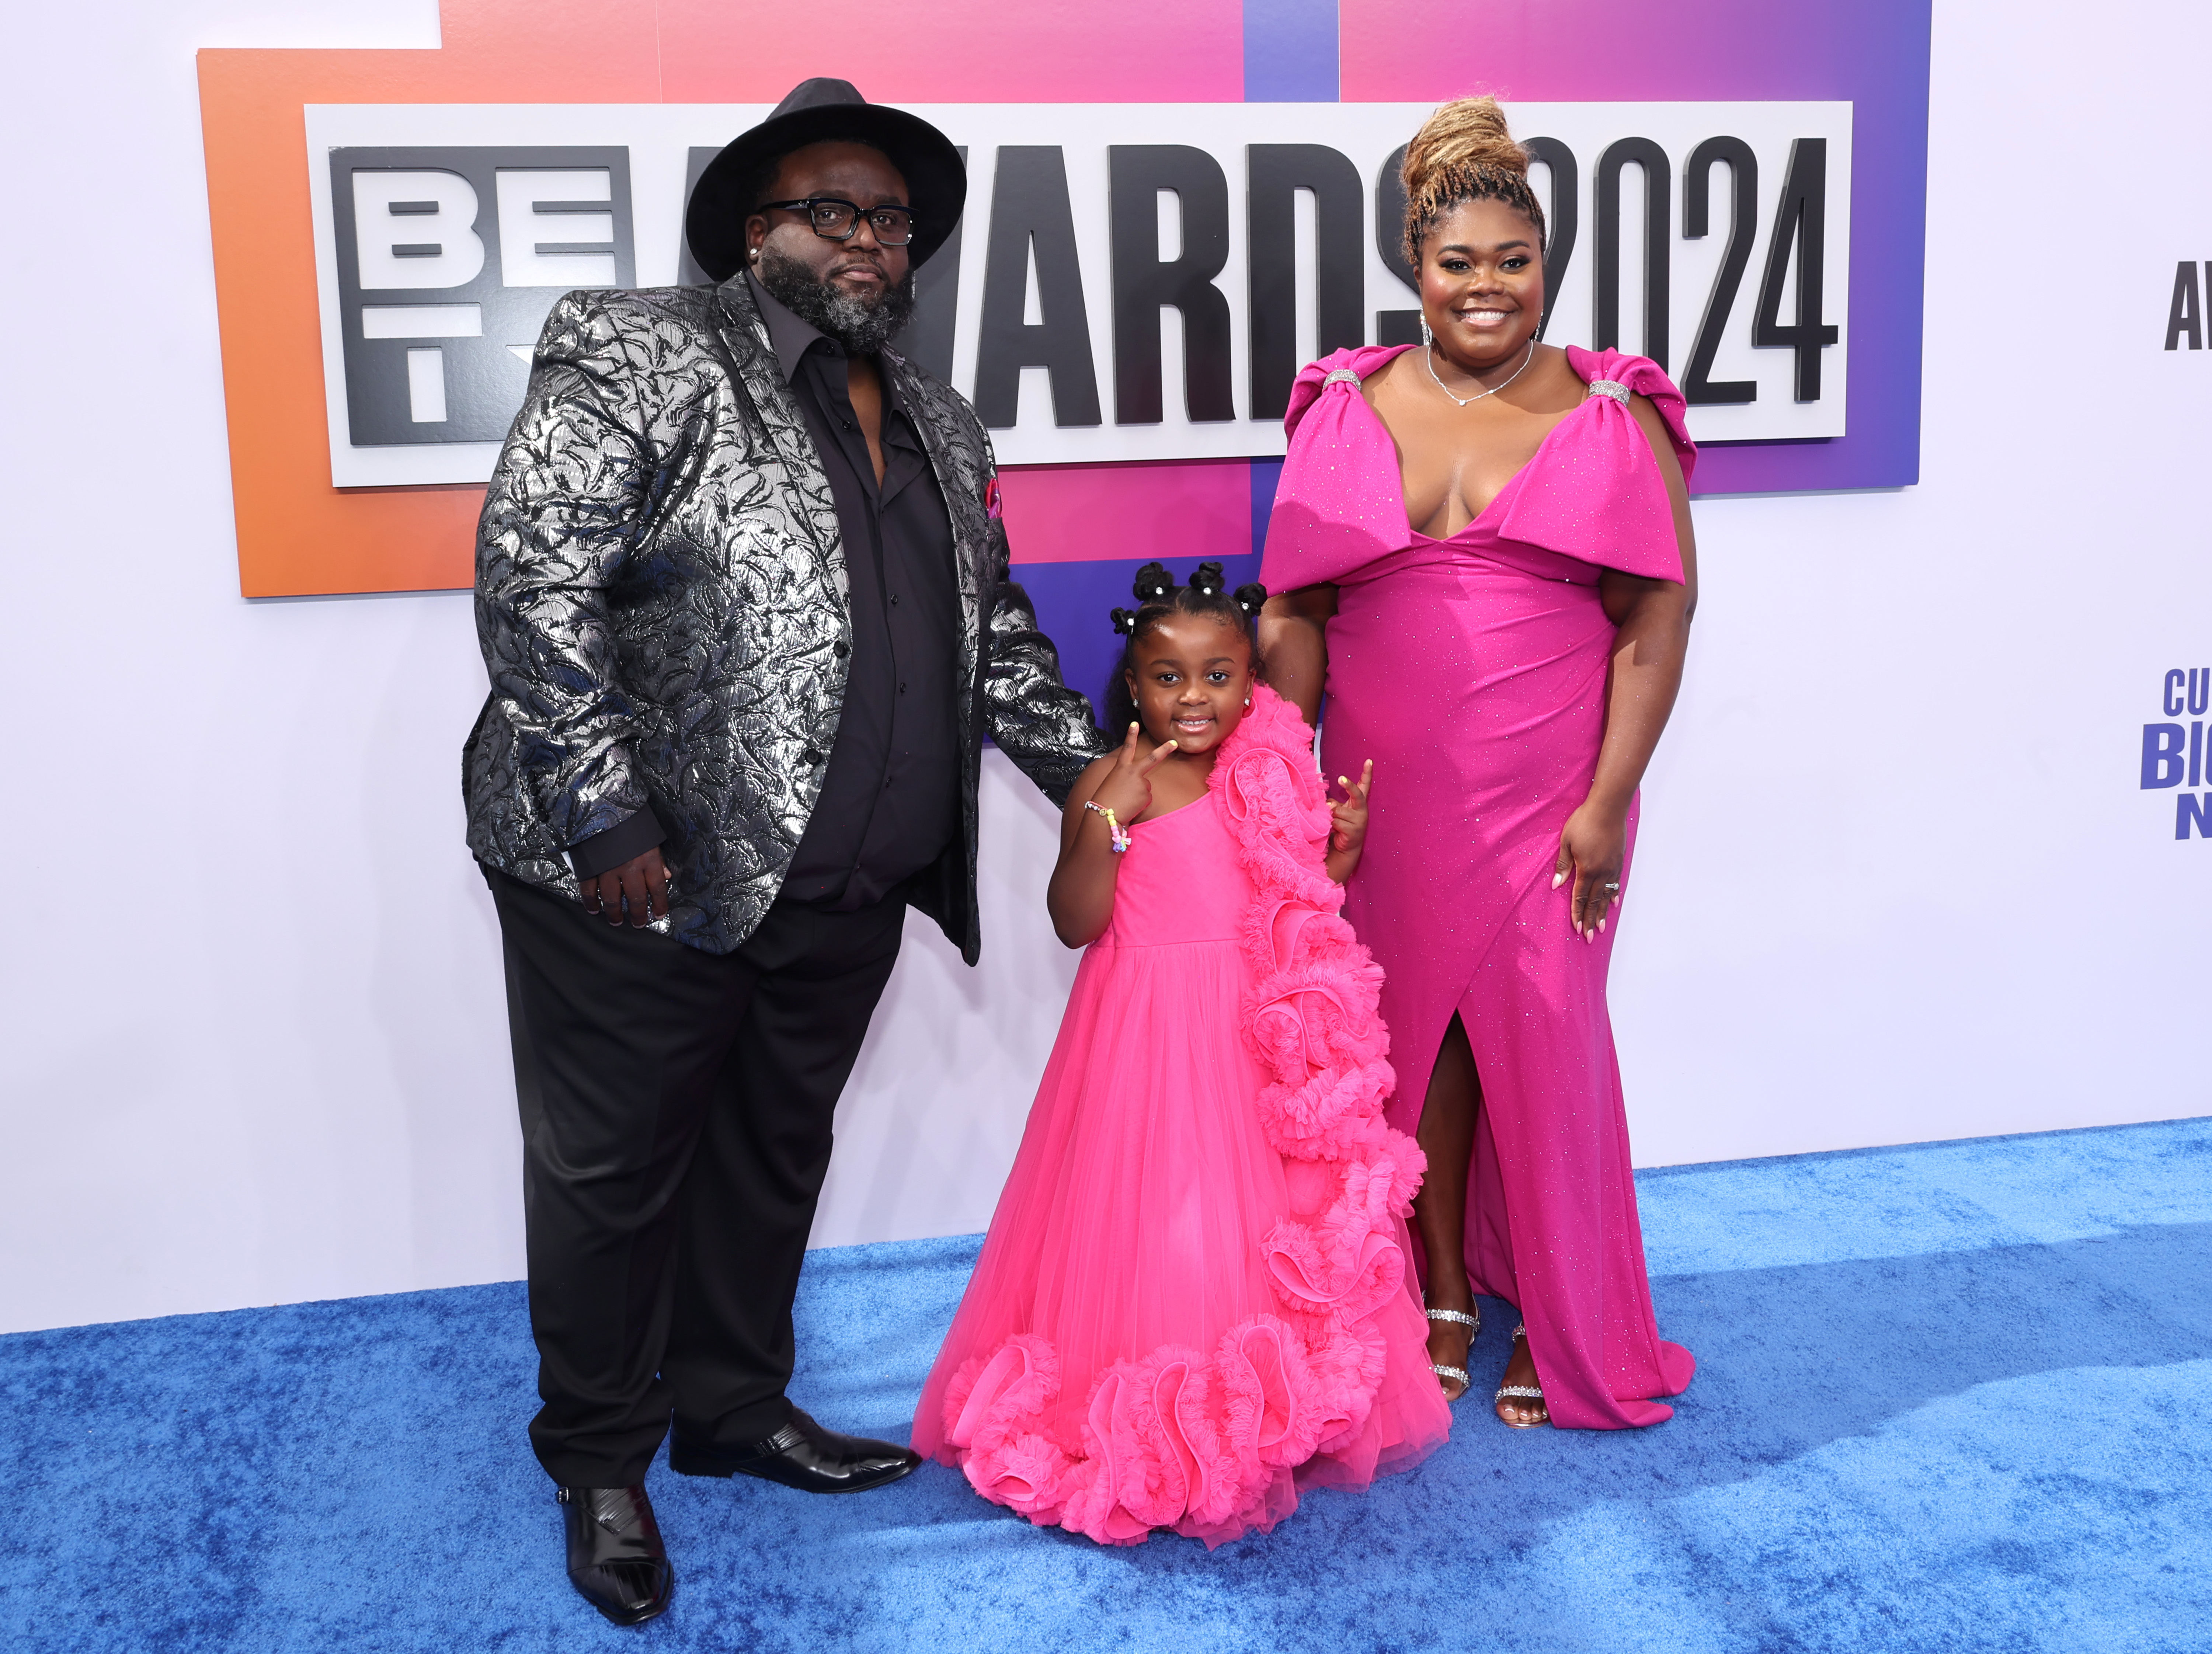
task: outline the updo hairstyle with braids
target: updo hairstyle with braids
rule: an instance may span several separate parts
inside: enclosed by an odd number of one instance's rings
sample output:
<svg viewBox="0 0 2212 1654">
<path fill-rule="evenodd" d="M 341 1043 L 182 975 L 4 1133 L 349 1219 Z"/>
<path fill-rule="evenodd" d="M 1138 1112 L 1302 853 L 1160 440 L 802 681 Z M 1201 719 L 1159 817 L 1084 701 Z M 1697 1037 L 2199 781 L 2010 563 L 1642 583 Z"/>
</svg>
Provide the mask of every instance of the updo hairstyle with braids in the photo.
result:
<svg viewBox="0 0 2212 1654">
<path fill-rule="evenodd" d="M 1116 738 L 1140 719 L 1127 678 L 1134 671 L 1135 651 L 1140 639 L 1167 620 L 1179 616 L 1209 617 L 1243 634 L 1248 642 L 1255 680 L 1260 677 L 1255 623 L 1267 595 L 1265 587 L 1252 582 L 1227 592 L 1224 566 L 1217 561 L 1200 563 L 1186 585 L 1177 585 L 1164 565 L 1155 561 L 1138 570 L 1132 589 L 1138 605 L 1133 611 L 1116 606 L 1109 612 L 1113 626 L 1127 640 L 1106 687 L 1106 733 Z"/>
<path fill-rule="evenodd" d="M 1540 246 L 1547 234 L 1543 212 L 1528 183 L 1528 155 L 1510 136 L 1504 113 L 1493 97 L 1484 95 L 1457 100 L 1440 106 L 1423 125 L 1407 147 L 1401 173 L 1407 200 L 1403 245 L 1409 261 L 1419 267 L 1421 241 L 1452 209 L 1470 201 L 1495 199 L 1525 215 L 1535 227 Z"/>
</svg>

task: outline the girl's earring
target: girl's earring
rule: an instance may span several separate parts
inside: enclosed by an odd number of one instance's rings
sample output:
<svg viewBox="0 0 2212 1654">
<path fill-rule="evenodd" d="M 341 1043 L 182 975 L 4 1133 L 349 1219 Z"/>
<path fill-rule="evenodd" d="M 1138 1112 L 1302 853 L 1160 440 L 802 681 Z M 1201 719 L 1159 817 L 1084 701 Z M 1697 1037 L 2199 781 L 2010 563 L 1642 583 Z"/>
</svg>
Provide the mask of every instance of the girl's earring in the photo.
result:
<svg viewBox="0 0 2212 1654">
<path fill-rule="evenodd" d="M 1425 348 L 1433 347 L 1433 332 L 1424 313 L 1421 319 L 1420 325 L 1422 338 Z"/>
<path fill-rule="evenodd" d="M 1243 700 L 1243 705 L 1247 709 L 1251 706 L 1251 698 L 1249 694 Z"/>
</svg>

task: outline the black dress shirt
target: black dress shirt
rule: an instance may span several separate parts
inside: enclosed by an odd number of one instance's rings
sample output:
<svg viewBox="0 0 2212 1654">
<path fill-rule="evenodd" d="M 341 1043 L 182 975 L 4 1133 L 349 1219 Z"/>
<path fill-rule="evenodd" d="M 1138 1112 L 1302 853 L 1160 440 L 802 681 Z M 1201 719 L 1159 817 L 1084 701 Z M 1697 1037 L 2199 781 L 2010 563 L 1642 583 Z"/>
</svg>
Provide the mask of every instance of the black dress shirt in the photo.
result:
<svg viewBox="0 0 2212 1654">
<path fill-rule="evenodd" d="M 746 275 L 780 368 L 808 429 L 830 485 L 847 564 L 853 647 L 840 724 L 819 795 L 782 887 L 781 897 L 846 911 L 876 903 L 937 860 L 959 831 L 959 757 L 956 691 L 959 617 L 952 535 L 946 506 L 914 423 L 883 375 L 884 476 L 880 485 L 849 398 L 845 349 L 793 313 Z M 568 848 L 578 878 L 591 879 L 664 842 L 665 833 L 649 807 Z"/>
<path fill-rule="evenodd" d="M 843 346 L 797 316 L 747 275 L 773 348 L 825 469 L 838 516 L 848 572 L 853 648 L 841 720 L 819 796 L 782 887 L 782 897 L 847 911 L 879 901 L 938 860 L 959 831 L 960 764 L 957 712 L 959 616 L 952 533 L 947 508 L 916 428 L 884 374 L 881 441 L 886 468 L 880 486 L 848 388 L 848 359 Z"/>
</svg>

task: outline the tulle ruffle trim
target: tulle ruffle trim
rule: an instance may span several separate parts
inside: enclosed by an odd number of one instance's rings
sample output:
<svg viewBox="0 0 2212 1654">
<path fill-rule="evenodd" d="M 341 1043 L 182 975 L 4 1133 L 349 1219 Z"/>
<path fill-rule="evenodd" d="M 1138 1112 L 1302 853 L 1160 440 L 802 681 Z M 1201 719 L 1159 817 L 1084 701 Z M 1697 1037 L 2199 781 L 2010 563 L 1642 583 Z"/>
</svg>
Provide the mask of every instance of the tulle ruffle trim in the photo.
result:
<svg viewBox="0 0 2212 1654">
<path fill-rule="evenodd" d="M 1239 938 L 1249 972 L 1241 1020 L 1249 1049 L 1269 1079 L 1255 1103 L 1268 1141 L 1284 1158 L 1290 1209 L 1261 1243 L 1276 1304 L 1224 1332 L 1210 1352 L 1170 1345 L 1116 1362 L 1095 1377 L 1080 1412 L 1060 1408 L 1062 1374 L 1053 1343 L 1036 1334 L 1016 1334 L 988 1358 L 970 1357 L 950 1378 L 942 1405 L 946 1445 L 977 1492 L 1042 1525 L 1058 1525 L 1108 1544 L 1135 1544 L 1162 1526 L 1213 1542 L 1273 1523 L 1295 1503 L 1290 1473 L 1313 1458 L 1350 1449 L 1367 1427 L 1387 1359 L 1375 1313 L 1405 1286 L 1402 1223 L 1425 1167 L 1419 1148 L 1381 1118 L 1395 1082 L 1377 1001 L 1382 974 L 1340 914 L 1344 892 L 1322 870 L 1331 816 L 1306 726 L 1293 708 L 1261 685 L 1209 778 L 1257 896 Z"/>
</svg>

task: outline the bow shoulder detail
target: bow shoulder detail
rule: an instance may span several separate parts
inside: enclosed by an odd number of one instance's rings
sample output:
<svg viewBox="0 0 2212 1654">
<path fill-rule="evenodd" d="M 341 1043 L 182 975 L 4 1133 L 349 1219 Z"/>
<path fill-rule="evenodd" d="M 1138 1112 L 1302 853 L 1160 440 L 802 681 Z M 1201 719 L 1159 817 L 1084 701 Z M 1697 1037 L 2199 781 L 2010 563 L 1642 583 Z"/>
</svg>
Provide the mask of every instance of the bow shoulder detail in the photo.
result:
<svg viewBox="0 0 2212 1654">
<path fill-rule="evenodd" d="M 1678 582 L 1684 577 L 1671 501 L 1650 441 L 1630 407 L 1630 396 L 1641 393 L 1660 411 L 1686 483 L 1695 464 L 1696 450 L 1686 432 L 1685 399 L 1653 362 L 1612 350 L 1592 352 L 1569 346 L 1569 364 L 1589 387 L 1583 404 L 1548 437 L 1523 476 L 1516 478 L 1498 529 L 1499 536 L 1628 574 Z"/>
</svg>

